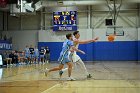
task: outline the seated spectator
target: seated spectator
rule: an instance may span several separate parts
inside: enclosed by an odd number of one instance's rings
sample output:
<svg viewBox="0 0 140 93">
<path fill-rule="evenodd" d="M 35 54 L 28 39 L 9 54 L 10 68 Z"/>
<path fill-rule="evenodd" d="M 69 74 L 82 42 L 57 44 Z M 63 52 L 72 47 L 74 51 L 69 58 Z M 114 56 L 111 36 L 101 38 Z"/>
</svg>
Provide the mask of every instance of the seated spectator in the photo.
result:
<svg viewBox="0 0 140 93">
<path fill-rule="evenodd" d="M 24 64 L 25 56 L 24 55 L 24 51 L 20 51 L 19 53 L 18 51 L 18 59 L 21 64 Z"/>
<path fill-rule="evenodd" d="M 12 58 L 9 58 L 9 56 L 8 52 L 5 51 L 4 54 L 4 60 L 3 58 L 4 62 L 6 62 L 7 67 L 8 65 L 9 62 L 9 65 L 13 65 L 11 64 L 12 62 Z"/>
<path fill-rule="evenodd" d="M 18 56 L 17 51 L 12 51 L 10 55 L 9 53 L 9 58 L 12 58 L 12 64 L 17 64 L 18 66 Z"/>
</svg>

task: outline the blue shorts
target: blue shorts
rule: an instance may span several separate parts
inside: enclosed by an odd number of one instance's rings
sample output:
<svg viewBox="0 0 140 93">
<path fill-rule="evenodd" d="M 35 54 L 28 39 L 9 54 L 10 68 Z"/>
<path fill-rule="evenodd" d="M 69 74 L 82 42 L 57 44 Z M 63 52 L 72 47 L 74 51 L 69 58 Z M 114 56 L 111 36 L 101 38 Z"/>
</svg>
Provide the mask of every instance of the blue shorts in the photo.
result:
<svg viewBox="0 0 140 93">
<path fill-rule="evenodd" d="M 29 58 L 29 54 L 25 54 L 25 58 Z"/>
<path fill-rule="evenodd" d="M 40 55 L 40 58 L 44 58 L 44 55 Z"/>
<path fill-rule="evenodd" d="M 38 58 L 38 54 L 34 54 L 34 57 L 37 58 Z"/>
<path fill-rule="evenodd" d="M 30 56 L 30 58 L 34 58 L 34 54 L 30 54 L 29 58 Z"/>
<path fill-rule="evenodd" d="M 68 56 L 63 56 L 65 57 L 61 56 L 60 56 L 58 60 L 60 63 L 61 64 L 65 65 L 63 64 L 70 62 L 71 62 Z"/>
</svg>

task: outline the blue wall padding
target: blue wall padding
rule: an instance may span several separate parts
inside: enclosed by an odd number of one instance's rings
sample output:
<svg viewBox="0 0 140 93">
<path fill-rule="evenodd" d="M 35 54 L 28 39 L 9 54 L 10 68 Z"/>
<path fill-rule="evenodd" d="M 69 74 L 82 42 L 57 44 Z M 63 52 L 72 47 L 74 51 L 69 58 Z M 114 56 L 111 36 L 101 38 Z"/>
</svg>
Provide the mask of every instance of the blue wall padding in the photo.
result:
<svg viewBox="0 0 140 93">
<path fill-rule="evenodd" d="M 80 49 L 86 52 L 86 54 L 85 55 L 78 53 L 77 53 L 81 58 L 82 60 L 89 61 L 94 61 L 92 60 L 99 61 L 135 61 L 140 60 L 140 41 L 121 41 L 109 42 L 103 41 L 105 42 L 99 42 L 86 44 L 82 44 L 79 46 L 79 50 Z M 39 50 L 41 46 L 48 46 L 50 48 L 51 52 L 51 60 L 53 61 L 57 61 L 58 58 L 61 51 L 62 46 L 63 42 L 38 42 L 38 44 Z"/>
</svg>

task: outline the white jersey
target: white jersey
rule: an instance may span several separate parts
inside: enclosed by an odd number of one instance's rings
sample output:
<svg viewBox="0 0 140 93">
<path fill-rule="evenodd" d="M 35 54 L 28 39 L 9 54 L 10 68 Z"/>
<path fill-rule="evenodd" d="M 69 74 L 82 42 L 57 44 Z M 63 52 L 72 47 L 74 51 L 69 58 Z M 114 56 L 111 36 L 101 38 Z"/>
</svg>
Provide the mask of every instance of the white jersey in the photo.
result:
<svg viewBox="0 0 140 93">
<path fill-rule="evenodd" d="M 74 41 L 74 45 L 78 50 L 79 44 L 80 43 L 75 43 Z M 74 40 L 79 40 L 75 38 L 74 38 Z M 76 51 L 74 51 L 74 54 L 76 54 Z"/>
<path fill-rule="evenodd" d="M 72 62 L 76 62 L 80 60 L 81 59 L 77 54 L 75 50 L 74 52 L 69 55 L 71 55 L 70 60 L 71 58 Z M 74 41 L 74 45 L 78 50 L 79 44 L 80 43 L 75 43 Z M 75 37 L 74 40 L 77 40 Z"/>
</svg>

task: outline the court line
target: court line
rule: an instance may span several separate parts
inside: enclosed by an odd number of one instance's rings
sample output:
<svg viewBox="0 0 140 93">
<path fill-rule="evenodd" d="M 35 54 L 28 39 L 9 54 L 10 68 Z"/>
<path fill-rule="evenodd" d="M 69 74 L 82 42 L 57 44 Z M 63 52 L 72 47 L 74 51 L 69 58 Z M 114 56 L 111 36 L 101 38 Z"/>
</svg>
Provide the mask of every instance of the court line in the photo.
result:
<svg viewBox="0 0 140 93">
<path fill-rule="evenodd" d="M 40 93 L 47 93 L 51 92 L 54 88 L 60 85 L 61 84 L 57 84 L 49 88 L 42 92 Z"/>
<path fill-rule="evenodd" d="M 5 86 L 7 85 L 3 86 L 0 85 L 0 87 L 29 87 L 27 88 L 32 87 L 40 87 L 38 86 Z"/>
</svg>

